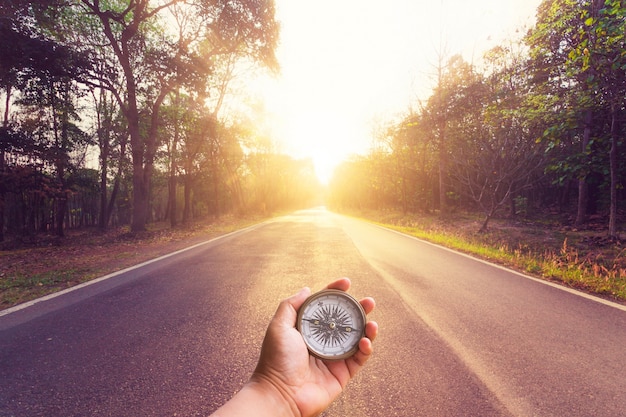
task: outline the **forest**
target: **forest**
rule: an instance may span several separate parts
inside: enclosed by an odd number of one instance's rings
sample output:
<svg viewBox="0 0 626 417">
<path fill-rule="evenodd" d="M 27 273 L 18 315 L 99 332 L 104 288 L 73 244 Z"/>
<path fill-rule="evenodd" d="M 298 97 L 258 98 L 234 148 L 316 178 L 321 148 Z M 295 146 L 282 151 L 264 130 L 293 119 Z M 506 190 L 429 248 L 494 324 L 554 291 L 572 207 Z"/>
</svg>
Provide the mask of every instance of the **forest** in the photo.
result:
<svg viewBox="0 0 626 417">
<path fill-rule="evenodd" d="M 417 103 L 399 120 L 390 121 L 376 131 L 376 145 L 369 154 L 344 163 L 338 170 L 330 189 L 329 204 L 339 208 L 399 209 L 407 213 L 437 213 L 442 216 L 462 210 L 480 214 L 483 220 L 480 230 L 485 232 L 493 216 L 517 216 L 532 220 L 553 213 L 574 227 L 584 227 L 591 217 L 602 220 L 609 239 L 619 239 L 618 230 L 623 225 L 626 172 L 624 164 L 624 131 L 626 119 L 626 5 L 618 0 L 544 0 L 538 9 L 536 24 L 516 39 L 505 42 L 487 52 L 479 64 L 468 63 L 460 56 L 447 57 L 442 53 L 436 68 L 436 85 L 430 97 Z"/>
<path fill-rule="evenodd" d="M 0 76 L 3 117 L 0 132 L 0 241 L 10 238 L 27 239 L 45 233 L 63 237 L 68 229 L 129 226 L 131 231 L 141 231 L 154 221 L 167 221 L 173 226 L 229 213 L 269 212 L 318 204 L 321 191 L 311 160 L 297 160 L 279 151 L 254 111 L 262 105 L 248 102 L 247 110 L 234 111 L 228 100 L 245 95 L 245 78 L 254 72 L 279 72 L 275 51 L 280 34 L 272 0 L 107 0 L 8 0 L 0 4 Z M 326 204 L 334 209 L 392 209 L 410 213 L 436 213 L 444 217 L 459 210 L 481 213 L 483 232 L 495 216 L 518 216 L 530 219 L 557 212 L 565 221 L 582 228 L 591 217 L 603 219 L 608 237 L 617 241 L 624 219 L 626 168 L 623 163 L 626 114 L 626 5 L 617 0 L 544 0 L 537 11 L 537 22 L 519 37 L 500 44 L 475 63 L 441 52 L 436 68 L 436 83 L 429 98 L 416 102 L 402 116 L 378 126 L 371 151 L 340 164 L 325 193 Z"/>
<path fill-rule="evenodd" d="M 172 226 L 229 212 L 270 211 L 311 204 L 318 187 L 311 160 L 296 160 L 279 152 L 250 111 L 223 111 L 230 97 L 239 95 L 243 78 L 260 70 L 275 72 L 279 69 L 274 53 L 279 32 L 272 1 L 79 1 L 51 0 L 34 2 L 17 0 L 2 2 L 0 22 L 0 78 L 2 86 L 3 119 L 0 137 L 0 241 L 10 236 L 22 239 L 45 233 L 63 236 L 68 229 L 90 227 L 105 229 L 112 226 L 129 225 L 133 231 L 143 231 L 150 222 L 167 220 Z"/>
</svg>

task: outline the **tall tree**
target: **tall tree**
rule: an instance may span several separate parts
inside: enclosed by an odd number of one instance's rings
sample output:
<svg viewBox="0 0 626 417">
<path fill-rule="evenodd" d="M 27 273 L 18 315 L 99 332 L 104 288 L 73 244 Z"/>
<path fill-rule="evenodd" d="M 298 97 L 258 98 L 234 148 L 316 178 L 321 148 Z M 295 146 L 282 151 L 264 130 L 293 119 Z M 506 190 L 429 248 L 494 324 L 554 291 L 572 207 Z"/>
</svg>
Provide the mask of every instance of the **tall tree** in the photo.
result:
<svg viewBox="0 0 626 417">
<path fill-rule="evenodd" d="M 578 180 L 578 203 L 575 224 L 580 225 L 587 220 L 588 194 L 588 178 L 590 173 L 591 147 L 594 128 L 594 114 L 596 110 L 595 92 L 586 81 L 588 74 L 581 70 L 580 65 L 571 65 L 571 54 L 584 44 L 579 32 L 584 26 L 584 18 L 581 13 L 585 6 L 590 4 L 588 0 L 545 0 L 538 9 L 536 26 L 529 33 L 526 39 L 530 47 L 531 60 L 537 83 L 537 88 L 545 95 L 555 97 L 561 108 L 561 116 L 549 130 L 547 139 L 556 145 L 568 134 L 578 139 L 579 148 L 563 167 L 572 172 Z M 554 112 L 555 108 L 544 108 L 545 112 Z"/>
<path fill-rule="evenodd" d="M 448 204 L 450 157 L 452 137 L 451 130 L 459 120 L 459 112 L 465 88 L 463 87 L 465 83 L 471 82 L 472 67 L 459 55 L 455 55 L 445 65 L 440 61 L 438 68 L 438 81 L 432 95 L 422 110 L 422 127 L 427 129 L 432 138 L 432 143 L 438 153 L 439 185 L 439 205 L 441 215 L 445 216 L 448 211 Z"/>
<path fill-rule="evenodd" d="M 448 211 L 447 204 L 448 147 L 447 140 L 448 109 L 447 107 L 449 96 L 452 93 L 446 84 L 447 70 L 444 64 L 444 55 L 441 51 L 438 56 L 437 77 L 437 85 L 434 93 L 430 100 L 429 107 L 429 114 L 431 121 L 432 131 L 438 151 L 439 201 L 440 214 L 445 217 Z M 459 61 L 460 57 L 457 56 L 450 59 L 448 64 L 452 64 Z"/>
<path fill-rule="evenodd" d="M 71 167 L 69 154 L 88 139 L 76 123 L 79 119 L 76 109 L 76 101 L 80 93 L 76 80 L 82 79 L 84 74 L 89 70 L 90 64 L 86 57 L 55 39 L 58 34 L 53 28 L 47 25 L 45 11 L 51 2 L 34 3 L 17 1 L 13 5 L 13 18 L 9 21 L 4 13 L 0 19 L 0 30 L 6 37 L 0 52 L 3 64 L 0 72 L 7 96 L 6 100 L 5 121 L 7 121 L 12 87 L 22 91 L 19 103 L 34 110 L 25 119 L 29 122 L 19 127 L 30 131 L 29 137 L 37 140 L 40 152 L 38 155 L 30 155 L 31 160 L 38 159 L 39 163 L 54 167 L 59 191 L 56 195 L 56 233 L 63 237 L 67 200 L 66 175 Z M 2 159 L 2 171 L 4 171 L 5 156 L 4 152 L 7 148 L 3 146 Z M 0 198 L 0 206 L 3 206 L 4 194 Z"/>
<path fill-rule="evenodd" d="M 98 225 L 101 230 L 107 230 L 120 188 L 120 181 L 125 165 L 128 136 L 123 119 L 119 113 L 119 107 L 108 90 L 100 88 L 92 90 L 96 119 L 96 137 L 99 150 L 100 168 L 100 213 Z M 113 185 L 109 187 L 109 176 L 113 177 Z"/>
<path fill-rule="evenodd" d="M 20 102 L 27 110 L 31 110 L 28 115 L 24 115 L 25 129 L 29 130 L 32 137 L 37 138 L 38 144 L 42 151 L 39 155 L 44 166 L 53 167 L 55 174 L 58 190 L 55 196 L 56 206 L 55 232 L 59 236 L 64 236 L 64 222 L 67 212 L 68 195 L 70 190 L 66 181 L 68 176 L 79 164 L 72 161 L 72 154 L 90 143 L 90 138 L 78 125 L 80 119 L 76 110 L 76 102 L 80 93 L 77 89 L 77 85 L 65 76 L 56 76 L 52 74 L 47 74 L 37 79 L 31 78 L 31 83 L 25 90 Z"/>
<path fill-rule="evenodd" d="M 568 159 L 559 161 L 559 166 L 574 173 L 579 180 L 578 207 L 575 224 L 580 225 L 586 220 L 588 201 L 588 185 L 591 174 L 595 172 L 598 177 L 606 179 L 604 172 L 609 171 L 610 203 L 609 236 L 616 237 L 617 196 L 619 137 L 623 128 L 626 59 L 623 55 L 625 10 L 621 0 L 546 0 L 540 5 L 537 24 L 526 39 L 531 47 L 531 56 L 539 88 L 548 96 L 557 96 L 562 104 L 561 119 L 556 121 L 547 132 L 553 147 L 558 146 L 565 136 L 579 138 L 579 151 Z M 554 108 L 545 108 L 546 112 L 554 112 Z"/>
<path fill-rule="evenodd" d="M 528 107 L 524 104 L 528 89 L 528 80 L 524 57 L 514 43 L 506 47 L 496 47 L 486 54 L 487 75 L 483 76 L 476 74 L 471 76 L 474 81 L 458 86 L 460 102 L 456 113 L 460 118 L 455 126 L 455 145 L 452 151 L 453 166 L 452 173 L 461 185 L 459 192 L 468 196 L 481 207 L 485 216 L 480 232 L 486 231 L 490 220 L 501 207 L 512 201 L 521 190 L 530 187 L 533 181 L 540 177 L 543 169 L 543 150 L 535 143 L 539 133 L 527 115 Z"/>
<path fill-rule="evenodd" d="M 26 139 L 16 124 L 10 122 L 11 108 L 14 92 L 25 85 L 24 73 L 40 72 L 53 55 L 54 43 L 36 34 L 29 1 L 15 0 L 0 4 L 0 60 L 0 84 L 4 98 L 4 108 L 2 126 L 0 133 L 0 241 L 4 241 L 5 217 L 5 200 L 9 183 L 13 182 L 7 166 L 7 155 L 13 150 L 21 148 L 20 139 Z M 44 8 L 48 6 L 51 1 L 43 1 L 39 4 Z"/>
<path fill-rule="evenodd" d="M 584 24 L 579 30 L 582 41 L 579 47 L 570 53 L 570 59 L 573 65 L 579 64 L 582 73 L 586 74 L 585 82 L 589 90 L 600 92 L 598 99 L 609 115 L 608 128 L 610 144 L 609 157 L 609 175 L 610 199 L 608 233 L 610 238 L 618 238 L 617 219 L 618 159 L 621 138 L 623 134 L 626 112 L 626 56 L 624 52 L 626 45 L 626 7 L 621 0 L 593 0 L 588 8 L 582 10 L 582 15 L 585 19 Z"/>
<path fill-rule="evenodd" d="M 80 0 L 87 12 L 97 18 L 111 48 L 123 73 L 123 86 L 109 82 L 107 86 L 115 93 L 128 125 L 133 161 L 133 217 L 131 227 L 133 231 L 143 230 L 147 221 L 150 185 L 158 143 L 157 139 L 159 111 L 166 96 L 177 88 L 205 78 L 210 71 L 210 60 L 212 56 L 240 51 L 271 66 L 277 66 L 273 52 L 276 44 L 278 27 L 274 20 L 274 8 L 272 0 L 251 2 L 242 0 L 198 0 L 184 3 L 186 7 L 193 9 L 196 20 L 187 32 L 171 33 L 162 26 L 165 13 L 178 4 L 183 5 L 182 0 L 174 0 L 163 2 L 139 0 L 128 3 L 117 2 L 105 3 L 95 0 Z M 142 132 L 140 123 L 142 110 L 149 114 L 147 129 Z"/>
</svg>

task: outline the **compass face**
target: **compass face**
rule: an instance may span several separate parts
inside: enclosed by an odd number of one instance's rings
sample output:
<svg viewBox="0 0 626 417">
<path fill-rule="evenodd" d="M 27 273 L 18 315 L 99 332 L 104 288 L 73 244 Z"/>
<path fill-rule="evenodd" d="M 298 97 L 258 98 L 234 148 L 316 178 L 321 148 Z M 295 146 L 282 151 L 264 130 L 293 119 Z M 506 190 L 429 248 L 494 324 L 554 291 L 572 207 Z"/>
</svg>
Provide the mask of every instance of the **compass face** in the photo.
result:
<svg viewBox="0 0 626 417">
<path fill-rule="evenodd" d="M 321 359 L 345 359 L 356 353 L 360 339 L 364 336 L 366 317 L 364 310 L 358 301 L 344 291 L 336 290 L 324 290 L 310 296 L 298 311 L 297 328 L 301 333 L 310 352 Z"/>
</svg>

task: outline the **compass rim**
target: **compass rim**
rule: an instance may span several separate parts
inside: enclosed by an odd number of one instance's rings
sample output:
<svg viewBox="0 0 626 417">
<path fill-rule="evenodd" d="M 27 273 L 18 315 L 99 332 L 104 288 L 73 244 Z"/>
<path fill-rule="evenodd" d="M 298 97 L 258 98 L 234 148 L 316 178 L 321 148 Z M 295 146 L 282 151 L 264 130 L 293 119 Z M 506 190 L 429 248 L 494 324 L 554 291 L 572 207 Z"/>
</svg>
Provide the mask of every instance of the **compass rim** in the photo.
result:
<svg viewBox="0 0 626 417">
<path fill-rule="evenodd" d="M 334 289 L 324 289 L 309 296 L 299 308 L 297 316 L 296 328 L 301 334 L 309 352 L 316 357 L 325 360 L 341 360 L 346 359 L 354 355 L 359 349 L 360 340 L 365 336 L 365 326 L 367 322 L 366 314 L 360 302 L 354 297 L 345 291 Z M 363 324 L 360 334 L 355 344 L 350 349 L 343 353 L 338 355 L 327 355 L 319 352 L 309 342 L 302 329 L 303 316 L 305 308 L 319 298 L 333 294 L 347 299 L 351 304 L 355 305 L 362 318 Z"/>
</svg>

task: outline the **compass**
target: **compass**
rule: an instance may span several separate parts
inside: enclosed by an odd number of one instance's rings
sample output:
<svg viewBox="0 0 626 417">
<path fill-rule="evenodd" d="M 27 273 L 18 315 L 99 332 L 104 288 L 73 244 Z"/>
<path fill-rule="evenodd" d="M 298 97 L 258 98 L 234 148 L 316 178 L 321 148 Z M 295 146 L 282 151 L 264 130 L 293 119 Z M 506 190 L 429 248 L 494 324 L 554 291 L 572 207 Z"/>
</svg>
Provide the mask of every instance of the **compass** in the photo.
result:
<svg viewBox="0 0 626 417">
<path fill-rule="evenodd" d="M 310 352 L 321 359 L 334 360 L 346 359 L 358 351 L 359 340 L 365 335 L 366 314 L 360 303 L 350 295 L 341 290 L 327 289 L 316 293 L 310 296 L 299 309 L 296 324 Z"/>
</svg>

